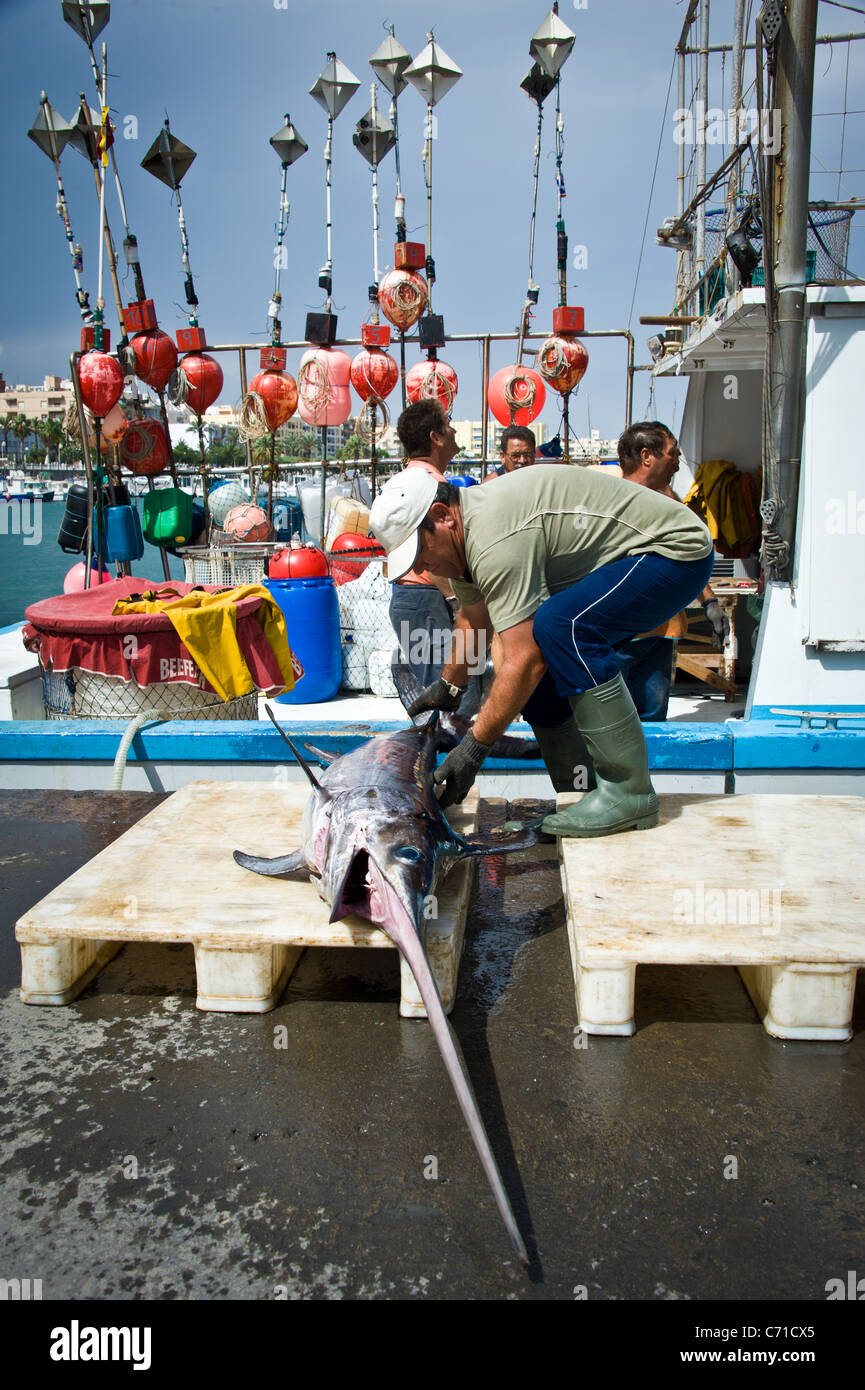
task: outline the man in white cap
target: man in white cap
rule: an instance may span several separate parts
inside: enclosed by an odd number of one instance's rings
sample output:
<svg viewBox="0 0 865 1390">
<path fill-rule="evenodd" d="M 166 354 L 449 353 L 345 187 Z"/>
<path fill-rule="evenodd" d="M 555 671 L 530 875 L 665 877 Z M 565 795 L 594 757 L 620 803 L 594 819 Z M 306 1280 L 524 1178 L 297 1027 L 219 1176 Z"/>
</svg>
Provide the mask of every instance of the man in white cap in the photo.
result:
<svg viewBox="0 0 865 1390">
<path fill-rule="evenodd" d="M 557 791 L 574 787 L 574 774 L 593 765 L 596 787 L 561 814 L 545 818 L 542 829 L 553 834 L 595 836 L 657 824 L 658 802 L 649 778 L 647 750 L 641 723 L 620 673 L 617 649 L 638 633 L 651 630 L 680 610 L 704 588 L 714 561 L 710 531 L 693 513 L 661 495 L 585 469 L 538 465 L 500 478 L 494 486 L 459 490 L 418 469 L 401 474 L 383 486 L 371 509 L 371 528 L 388 552 L 388 576 L 393 580 L 417 564 L 441 578 L 450 578 L 462 606 L 456 620 L 466 651 L 468 633 L 500 634 L 504 660 L 472 729 L 435 772 L 444 808 L 464 798 L 495 741 L 521 710 L 535 732 Z M 455 708 L 467 683 L 467 665 L 454 660 L 410 708 L 411 715 L 430 708 Z M 562 786 L 563 750 L 571 779 Z"/>
</svg>

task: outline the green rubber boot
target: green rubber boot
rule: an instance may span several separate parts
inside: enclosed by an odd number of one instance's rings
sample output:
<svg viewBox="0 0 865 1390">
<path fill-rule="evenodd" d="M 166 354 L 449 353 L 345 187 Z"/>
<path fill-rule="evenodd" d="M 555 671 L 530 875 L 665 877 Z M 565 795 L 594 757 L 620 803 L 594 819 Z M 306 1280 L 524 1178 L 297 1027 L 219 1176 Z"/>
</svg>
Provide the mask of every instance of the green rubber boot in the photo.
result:
<svg viewBox="0 0 865 1390">
<path fill-rule="evenodd" d="M 587 791 L 597 786 L 594 771 L 585 741 L 571 718 L 563 724 L 553 727 L 531 726 L 534 736 L 540 747 L 545 765 L 556 792 Z M 516 820 L 505 822 L 503 829 L 511 832 L 540 827 L 543 817 L 528 820 Z"/>
<path fill-rule="evenodd" d="M 583 736 L 594 764 L 597 788 L 560 813 L 546 817 L 542 823 L 543 832 L 560 836 L 601 836 L 632 828 L 643 829 L 654 827 L 658 821 L 658 802 L 649 777 L 647 749 L 643 730 L 635 707 L 622 677 L 619 673 L 613 680 L 571 699 L 576 725 Z"/>
<path fill-rule="evenodd" d="M 587 791 L 593 789 L 596 785 L 594 770 L 585 740 L 573 720 L 569 719 L 563 724 L 553 727 L 530 726 L 540 747 L 545 765 L 556 792 Z"/>
</svg>

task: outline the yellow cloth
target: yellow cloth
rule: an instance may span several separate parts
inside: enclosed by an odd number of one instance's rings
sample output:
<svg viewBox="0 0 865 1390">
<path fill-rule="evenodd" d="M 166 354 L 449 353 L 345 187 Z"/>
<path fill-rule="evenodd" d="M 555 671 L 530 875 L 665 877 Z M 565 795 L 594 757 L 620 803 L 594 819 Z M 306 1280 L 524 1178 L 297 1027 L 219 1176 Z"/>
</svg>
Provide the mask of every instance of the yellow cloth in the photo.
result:
<svg viewBox="0 0 865 1390">
<path fill-rule="evenodd" d="M 277 661 L 287 690 L 293 689 L 295 682 L 295 665 L 288 643 L 284 617 L 277 603 L 262 585 L 246 585 L 216 593 L 195 590 L 183 596 L 170 597 L 172 590 L 149 591 L 139 600 L 118 600 L 112 611 L 116 614 L 164 612 L 200 669 L 221 699 L 227 700 L 251 693 L 255 683 L 239 647 L 236 629 L 236 605 L 244 599 L 255 596 L 261 600 L 256 616 Z"/>
<path fill-rule="evenodd" d="M 696 470 L 694 482 L 683 500 L 687 506 L 705 521 L 720 554 L 727 556 L 749 555 L 759 539 L 759 519 L 754 506 L 749 507 L 742 490 L 743 485 L 750 488 L 752 480 L 745 481 L 741 473 L 732 462 L 725 460 L 713 460 L 702 463 Z M 753 487 L 757 490 L 757 480 L 753 480 Z"/>
</svg>

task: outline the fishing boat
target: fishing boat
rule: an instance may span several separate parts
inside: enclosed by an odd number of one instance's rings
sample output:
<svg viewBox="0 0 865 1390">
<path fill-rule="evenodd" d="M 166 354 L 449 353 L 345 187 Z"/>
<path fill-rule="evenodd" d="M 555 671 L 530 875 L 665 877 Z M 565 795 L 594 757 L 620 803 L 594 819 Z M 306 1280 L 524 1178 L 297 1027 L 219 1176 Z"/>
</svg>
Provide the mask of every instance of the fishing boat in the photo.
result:
<svg viewBox="0 0 865 1390">
<path fill-rule="evenodd" d="M 785 260 L 774 267 L 781 276 L 808 275 L 803 333 L 809 344 L 803 380 L 805 447 L 801 464 L 764 457 L 773 422 L 766 402 L 782 369 L 764 365 L 768 349 L 779 352 L 775 317 L 767 319 L 765 273 L 757 207 L 763 187 L 753 171 L 769 156 L 760 144 L 768 129 L 750 120 L 741 93 L 746 57 L 738 52 L 732 103 L 742 138 L 713 174 L 707 173 L 708 62 L 691 110 L 684 101 L 684 66 L 695 55 L 696 4 L 690 2 L 677 48 L 681 130 L 692 129 L 697 158 L 689 176 L 696 189 L 688 201 L 684 139 L 680 142 L 676 211 L 660 227 L 658 239 L 676 254 L 674 298 L 668 311 L 642 316 L 646 325 L 664 330 L 650 340 L 653 359 L 645 368 L 635 363 L 633 339 L 628 332 L 627 417 L 630 421 L 636 372 L 647 370 L 660 402 L 666 381 L 687 378 L 688 392 L 680 435 L 685 483 L 692 482 L 697 461 L 722 453 L 739 472 L 785 478 L 785 496 L 778 490 L 763 499 L 763 558 L 718 559 L 713 583 L 728 616 L 728 637 L 721 653 L 680 641 L 680 680 L 686 669 L 695 681 L 686 699 L 674 694 L 671 723 L 647 728 L 653 760 L 665 766 L 661 785 L 817 787 L 858 791 L 865 768 L 861 716 L 865 703 L 862 618 L 856 599 L 860 576 L 853 518 L 840 515 L 854 492 L 855 391 L 865 290 L 844 264 L 852 208 L 807 205 L 807 188 L 794 209 L 788 197 L 780 210 Z M 294 481 L 272 480 L 268 499 L 289 511 L 302 495 L 315 495 L 338 465 L 321 463 L 315 483 L 308 483 L 309 465 L 295 471 Z M 546 783 L 540 771 L 513 767 L 482 773 L 481 788 L 540 794 Z M 133 499 L 177 489 L 201 497 L 203 481 L 183 467 L 173 475 L 129 479 Z M 188 553 L 187 578 L 222 580 L 226 537 L 221 531 L 210 569 L 204 551 Z M 287 171 L 306 146 L 290 123 L 271 141 L 282 163 L 283 203 Z M 378 129 L 373 175 L 393 142 L 373 110 L 360 123 L 366 133 Z M 275 362 L 304 343 L 279 346 L 279 258 L 271 305 Z M 339 710 L 312 705 L 308 716 L 340 726 L 357 695 L 342 695 Z M 227 352 L 238 359 L 242 380 L 247 380 L 252 345 L 207 348 L 214 361 Z M 524 311 L 518 336 L 518 352 L 545 342 Z M 374 445 L 362 470 L 375 483 L 375 471 L 399 465 L 395 457 L 376 459 Z M 707 723 L 706 740 L 678 741 L 677 725 Z M 246 468 L 219 471 L 239 483 L 255 473 L 248 435 Z M 388 727 L 399 713 L 385 700 L 370 728 Z M 793 267 L 787 247 L 805 236 L 804 269 Z M 313 527 L 302 538 L 322 543 L 326 529 L 321 507 Z M 343 95 L 352 85 L 338 66 L 327 80 Z M 540 115 L 554 84 L 530 88 Z M 251 733 L 247 756 L 267 746 L 264 728 Z M 785 517 L 783 537 L 764 517 L 770 506 Z M 582 346 L 612 330 L 579 331 L 573 341 Z M 41 765 L 45 779 L 70 775 L 47 759 Z M 483 380 L 482 421 L 487 422 L 491 388 L 488 374 Z M 836 394 L 850 403 L 843 413 L 823 413 Z M 850 574 L 839 582 L 837 559 L 849 550 Z M 480 333 L 473 336 L 488 357 L 490 340 L 509 335 Z M 783 544 L 786 569 L 766 561 L 766 545 L 773 556 Z M 427 363 L 436 389 L 441 375 L 434 348 Z M 817 763 L 811 743 L 803 753 L 809 726 L 819 731 Z M 282 711 L 302 730 L 303 705 Z M 236 570 L 247 578 L 266 578 L 262 559 L 253 570 Z M 178 731 L 179 761 L 188 765 L 186 735 Z M 750 249 L 756 258 L 744 275 L 739 263 Z M 836 535 L 826 524 L 832 505 L 838 511 Z M 486 423 L 481 450 L 483 472 L 487 466 Z M 189 167 L 186 155 L 167 182 Z M 345 338 L 342 346 L 363 345 L 360 338 Z M 364 327 L 364 343 L 380 329 Z M 88 760 L 87 778 L 100 775 Z"/>
<path fill-rule="evenodd" d="M 865 368 L 865 284 L 849 271 L 846 252 L 852 205 L 814 206 L 807 195 L 808 137 L 813 96 L 814 55 L 824 38 L 838 45 L 856 36 L 818 36 L 813 0 L 790 0 L 786 7 L 766 3 L 750 35 L 745 33 L 746 3 L 734 0 L 735 32 L 723 51 L 733 70 L 733 137 L 714 171 L 708 168 L 712 99 L 709 57 L 721 49 L 709 32 L 709 3 L 688 0 L 673 60 L 678 79 L 678 126 L 684 134 L 675 200 L 658 230 L 658 240 L 676 257 L 669 301 L 648 305 L 640 321 L 650 333 L 647 362 L 639 362 L 631 329 L 586 327 L 562 285 L 552 331 L 535 331 L 532 283 L 516 332 L 465 321 L 448 333 L 429 309 L 406 330 L 393 323 L 392 359 L 419 353 L 427 392 L 453 404 L 453 387 L 444 356 L 456 341 L 473 344 L 483 362 L 480 414 L 484 431 L 478 454 L 461 472 L 475 482 L 494 463 L 488 437 L 493 378 L 490 368 L 490 344 L 506 343 L 515 360 L 498 387 L 512 420 L 524 405 L 523 383 L 534 384 L 523 358 L 558 338 L 556 363 L 586 368 L 580 357 L 596 338 L 617 337 L 628 355 L 622 382 L 626 423 L 632 422 L 635 383 L 649 382 L 653 411 L 663 418 L 666 384 L 687 380 L 686 410 L 678 433 L 682 454 L 681 478 L 707 498 L 710 475 L 700 465 L 730 465 L 733 480 L 761 475 L 759 533 L 751 554 L 720 556 L 711 582 L 729 618 L 723 650 L 714 653 L 705 632 L 679 646 L 680 670 L 691 673 L 692 683 L 674 688 L 668 720 L 644 726 L 656 790 L 684 799 L 700 794 L 722 807 L 728 829 L 735 824 L 737 797 L 862 796 L 865 785 L 865 624 L 861 607 L 863 508 L 857 470 L 864 409 L 860 386 Z M 752 1055 L 735 1024 L 754 1023 L 749 1004 L 728 998 L 705 970 L 696 986 L 669 985 L 658 973 L 644 1019 L 654 1026 L 639 1030 L 632 1059 L 625 1064 L 614 1040 L 587 1040 L 564 1009 L 552 1022 L 527 983 L 521 952 L 549 951 L 547 933 L 562 925 L 549 903 L 562 906 L 558 864 L 531 860 L 525 876 L 493 867 L 480 884 L 474 903 L 484 943 L 467 964 L 473 993 L 485 1006 L 473 1045 L 473 1063 L 490 1071 L 491 1051 L 500 1049 L 526 1097 L 538 1106 L 507 1183 L 518 1169 L 533 1173 L 526 1186 L 537 1204 L 545 1172 L 551 1171 L 549 1208 L 578 1223 L 591 1257 L 587 1273 L 556 1266 L 554 1286 L 578 1297 L 644 1297 L 667 1301 L 695 1298 L 822 1298 L 838 1269 L 820 1264 L 840 1248 L 849 1264 L 856 1225 L 850 1194 L 857 1170 L 856 1097 L 845 1114 L 831 1111 L 825 1076 L 842 1092 L 849 1082 L 837 1040 L 825 1041 L 808 1057 L 761 1035 Z M 274 786 L 304 780 L 298 760 L 292 761 L 262 715 L 270 709 L 295 742 L 309 740 L 325 762 L 359 746 L 372 735 L 406 727 L 405 714 L 396 698 L 375 693 L 368 680 L 352 686 L 347 676 L 357 668 L 357 635 L 351 621 L 352 589 L 340 585 L 344 685 L 333 698 L 304 703 L 302 680 L 290 696 L 255 697 L 239 718 L 220 725 L 145 696 L 119 713 L 108 704 L 109 688 L 92 679 L 83 682 L 77 709 L 75 684 L 21 653 L 19 632 L 0 633 L 0 661 L 6 663 L 6 721 L 0 723 L 0 787 L 7 790 L 94 793 L 120 789 L 146 794 L 173 791 L 191 782 L 258 782 L 262 791 L 256 806 L 265 806 Z M 351 464 L 372 494 L 384 475 L 401 464 L 397 456 L 378 449 L 384 427 L 383 397 L 372 388 L 374 351 L 388 354 L 387 327 L 374 307 L 360 328 L 337 335 L 334 310 L 334 255 L 330 242 L 335 128 L 352 75 L 332 52 L 317 85 L 327 117 L 327 253 L 319 282 L 326 301 L 301 341 L 282 334 L 281 259 L 275 258 L 276 283 L 269 307 L 269 345 L 251 342 L 209 345 L 199 321 L 182 213 L 180 222 L 190 324 L 177 335 L 189 378 L 173 385 L 189 396 L 207 379 L 202 359 L 238 363 L 248 427 L 246 466 L 214 473 L 167 467 L 161 476 L 131 475 L 128 492 L 137 503 L 167 492 L 195 493 L 213 509 L 200 545 L 179 548 L 189 584 L 240 584 L 265 580 L 275 551 L 286 549 L 286 539 L 234 544 L 214 518 L 221 515 L 215 481 L 248 488 L 250 504 L 261 501 L 275 522 L 281 503 L 288 510 L 314 493 L 320 504 L 302 538 L 324 551 L 330 515 L 328 489 L 346 470 L 328 454 L 328 407 L 350 389 L 347 382 L 328 377 L 320 355 L 363 353 L 367 392 L 360 413 L 367 450 Z M 268 1037 L 262 1069 L 269 1091 L 249 1129 L 265 1167 L 271 1160 L 263 1154 L 271 1139 L 285 1170 L 294 1136 L 302 1131 L 305 1145 L 320 1143 L 323 1112 L 331 1126 L 317 1161 L 329 1184 L 328 1199 L 350 1225 L 355 1208 L 364 1214 L 351 1229 L 353 1246 L 380 1244 L 397 1264 L 404 1255 L 406 1223 L 433 1201 L 426 1179 L 383 1208 L 367 1194 L 365 1174 L 353 1168 L 367 1125 L 343 1131 L 343 1114 L 352 1110 L 339 1086 L 308 1113 L 302 1084 L 289 1101 L 298 1108 L 277 1137 L 268 1127 L 274 1106 L 284 1103 L 283 1079 L 273 1060 L 282 1044 Z M 272 476 L 260 492 L 262 465 L 253 459 L 253 445 L 260 442 L 275 460 L 275 403 L 289 396 L 289 353 L 308 357 L 306 410 L 318 432 L 322 458 Z M 457 1203 L 460 1215 L 448 1254 L 459 1267 L 454 1286 L 468 1297 L 520 1297 L 523 1287 L 492 1279 L 468 1239 L 463 1251 L 461 1232 L 476 1214 L 461 1190 L 467 1186 L 450 1149 L 449 1188 L 439 1200 Z M 551 785 L 541 763 L 507 759 L 486 763 L 477 781 L 481 797 L 504 819 L 507 803 L 548 800 Z M 742 1183 L 720 1218 L 721 1165 L 736 1156 L 742 1135 L 749 1153 L 759 1153 L 760 1198 Z M 151 151 L 176 202 L 192 151 L 179 143 L 167 124 Z M 288 117 L 271 142 L 281 164 L 279 242 L 289 234 L 285 213 L 288 171 L 305 146 Z M 391 136 L 375 100 L 356 133 L 375 176 Z M 100 486 L 99 426 L 92 449 L 83 433 L 91 507 L 83 574 L 89 583 Z M 354 1061 L 350 1020 L 343 1051 L 336 1031 L 324 1025 L 316 1040 L 335 1071 L 345 1075 Z M 557 5 L 540 27 L 532 53 L 555 51 L 564 63 L 570 51 Z M 428 264 L 431 235 L 423 247 L 398 251 L 401 272 L 434 282 Z M 557 99 L 556 74 L 545 83 L 543 64 L 527 78 L 541 128 L 544 101 Z M 810 1228 L 815 1201 L 831 1227 L 814 1259 L 799 1254 L 802 1223 L 812 1241 L 823 1239 Z M 389 34 L 379 60 L 391 79 L 392 113 L 406 64 L 400 64 Z M 324 565 L 360 564 L 368 588 L 386 588 L 376 557 L 355 562 L 330 552 Z M 324 1285 L 293 1271 L 284 1296 L 319 1296 Z M 136 1062 L 155 1070 L 151 1040 L 141 1044 L 130 1027 L 124 1035 Z M 431 70 L 455 82 L 455 66 L 431 36 Z M 207 1036 L 228 1071 L 246 1066 L 213 1029 Z M 430 200 L 434 101 L 429 100 L 425 138 L 425 178 Z M 413 1074 L 427 1062 L 421 1042 L 398 1037 Z M 73 353 L 72 376 L 82 417 L 88 403 L 80 375 L 85 351 Z M 572 456 L 567 391 L 562 393 L 564 452 L 571 467 L 580 465 Z M 769 811 L 755 843 L 755 853 L 768 852 L 776 836 Z M 664 1189 L 659 1166 L 679 1193 L 701 1204 L 695 1217 Z M 359 990 L 371 1014 L 382 984 L 365 974 Z M 767 89 L 748 97 L 747 54 L 756 54 L 754 83 L 766 81 Z M 772 149 L 775 130 L 763 121 L 763 111 L 781 111 L 779 147 Z M 527 1063 L 526 1037 L 545 1051 L 543 1076 L 534 1058 Z M 772 192 L 772 179 L 779 166 L 789 172 L 782 200 Z M 831 834 L 826 841 L 827 881 L 848 868 L 832 862 Z M 305 1201 L 308 1177 L 300 1172 L 292 1222 Z M 369 1297 L 369 1283 L 349 1275 L 350 1296 Z M 253 392 L 250 368 L 257 363 L 260 376 L 280 379 Z M 566 1240 L 562 1222 L 552 1215 L 545 1239 Z M 93 418 L 107 421 L 108 402 L 90 396 Z M 608 876 L 600 870 L 585 892 L 597 900 Z M 383 1164 L 375 1133 L 367 1157 L 380 1174 Z M 84 341 L 92 352 L 100 351 L 94 324 L 86 323 Z M 705 1065 L 716 1080 L 718 1095 L 707 1106 Z M 815 1198 L 827 1152 L 838 1160 Z M 136 562 L 121 562 L 125 569 L 119 580 L 131 591 Z M 403 1079 L 397 1069 L 383 1071 L 383 1087 L 395 1078 L 393 1095 Z M 411 1144 L 429 1147 L 426 1129 L 410 1132 Z M 782 1197 L 774 1183 L 778 1167 L 791 1185 Z M 698 73 L 692 103 L 688 99 L 688 64 Z M 183 1100 L 177 1106 L 193 1134 L 202 1116 L 188 1118 Z M 370 1278 L 377 1293 L 393 1297 L 376 1271 Z M 561 196 L 556 209 L 556 235 L 565 236 Z M 386 297 L 376 261 L 373 271 L 381 308 Z M 131 634 L 119 625 L 111 634 L 120 649 Z M 661 867 L 674 886 L 679 865 L 672 860 Z M 146 314 L 143 287 L 128 309 Z M 772 1209 L 788 1201 L 791 1213 L 784 1224 Z M 425 1284 L 406 1285 L 408 1296 L 428 1296 Z M 299 367 L 291 382 L 303 397 L 304 373 Z M 347 1155 L 344 1172 L 332 1156 L 342 1144 Z M 94 634 L 94 647 L 105 644 L 107 621 Z M 254 1297 L 239 1275 L 231 1291 Z M 200 1098 L 205 1105 L 217 1080 L 207 1079 Z M 509 733 L 525 738 L 529 728 L 516 720 Z M 49 719 L 33 716 L 44 694 Z M 267 1198 L 249 1206 L 257 1223 Z M 572 1124 L 580 1116 L 579 1161 Z M 711 875 L 712 840 L 702 846 Z M 835 1170 L 843 1171 L 844 1192 L 838 1195 Z M 809 115 L 799 125 L 789 117 L 793 110 Z M 323 402 L 322 372 L 333 390 Z M 738 1242 L 724 1243 L 725 1221 Z M 397 1232 L 402 1256 L 390 1241 L 390 1228 Z M 623 1221 L 629 1230 L 624 1248 L 618 1234 Z M 735 1103 L 723 1092 L 731 1075 Z M 190 1274 L 196 1297 L 205 1284 Z M 535 175 L 542 169 L 539 132 Z M 644 1257 L 647 1230 L 651 1232 L 651 1255 Z M 201 901 L 194 912 L 206 917 L 208 903 Z M 756 108 L 757 120 L 748 126 L 748 107 Z M 615 466 L 615 460 L 598 457 L 597 466 Z M 196 397 L 201 419 L 206 391 Z M 430 1251 L 428 1237 L 420 1234 L 420 1248 Z M 396 247 L 416 247 L 402 235 Z M 567 1147 L 560 1146 L 558 1130 L 568 1135 Z M 680 1052 L 665 1046 L 672 1035 Z M 142 331 L 158 334 L 155 321 Z M 696 1195 L 700 1182 L 711 1196 Z M 102 86 L 100 108 L 109 108 Z M 646 1171 L 631 1172 L 630 1159 Z M 657 1053 L 664 1053 L 659 1079 Z M 507 1135 L 504 1111 L 499 1129 Z M 751 1215 L 740 1218 L 737 1203 Z"/>
</svg>

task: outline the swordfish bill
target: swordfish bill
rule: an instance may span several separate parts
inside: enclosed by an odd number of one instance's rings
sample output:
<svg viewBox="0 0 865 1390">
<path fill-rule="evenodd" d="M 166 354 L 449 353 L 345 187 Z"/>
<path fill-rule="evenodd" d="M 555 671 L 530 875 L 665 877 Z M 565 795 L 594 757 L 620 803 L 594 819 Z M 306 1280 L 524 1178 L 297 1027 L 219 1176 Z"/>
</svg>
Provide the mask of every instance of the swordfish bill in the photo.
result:
<svg viewBox="0 0 865 1390">
<path fill-rule="evenodd" d="M 303 816 L 303 844 L 295 852 L 270 860 L 235 851 L 236 863 L 257 873 L 297 880 L 310 879 L 331 909 L 331 923 L 355 913 L 383 929 L 406 961 L 416 980 L 436 1042 L 510 1240 L 523 1268 L 529 1266 L 527 1253 L 499 1172 L 455 1036 L 447 1019 L 423 943 L 428 910 L 447 871 L 465 859 L 535 847 L 539 838 L 535 829 L 509 835 L 461 836 L 449 826 L 433 791 L 432 772 L 441 742 L 436 712 L 422 724 L 376 738 L 332 762 L 318 780 L 290 739 L 280 730 L 310 781 L 312 793 Z"/>
</svg>

